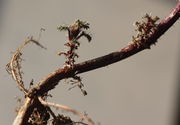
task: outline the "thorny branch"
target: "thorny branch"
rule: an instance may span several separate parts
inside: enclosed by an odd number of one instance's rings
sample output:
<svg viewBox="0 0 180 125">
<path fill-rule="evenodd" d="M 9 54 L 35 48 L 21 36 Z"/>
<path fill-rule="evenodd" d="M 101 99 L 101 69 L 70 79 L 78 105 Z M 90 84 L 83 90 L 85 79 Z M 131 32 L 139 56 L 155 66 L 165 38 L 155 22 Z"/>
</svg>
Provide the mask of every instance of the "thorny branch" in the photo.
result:
<svg viewBox="0 0 180 125">
<path fill-rule="evenodd" d="M 26 99 L 24 104 L 19 111 L 17 116 L 15 120 L 14 121 L 13 125 L 25 125 L 27 122 L 33 111 L 33 106 L 34 108 L 37 103 L 37 99 L 39 101 L 38 97 L 43 97 L 45 93 L 54 88 L 58 83 L 61 79 L 72 77 L 78 74 L 92 70 L 103 67 L 122 60 L 127 58 L 141 51 L 146 49 L 150 49 L 151 45 L 155 44 L 157 42 L 158 38 L 162 36 L 179 18 L 180 16 L 180 2 L 178 2 L 176 6 L 169 15 L 158 24 L 155 24 L 157 20 L 150 17 L 148 14 L 147 18 L 146 16 L 147 22 L 141 24 L 140 26 L 139 23 L 136 23 L 139 29 L 140 35 L 133 37 L 133 39 L 130 44 L 125 47 L 124 48 L 106 55 L 101 57 L 100 57 L 90 60 L 77 64 L 73 64 L 73 66 L 69 66 L 65 65 L 65 66 L 55 71 L 50 74 L 36 85 L 35 87 L 29 90 L 24 89 L 24 83 L 19 81 L 21 81 L 21 75 L 17 78 L 13 76 L 13 77 L 18 83 L 18 85 L 21 91 L 22 91 L 26 94 L 27 93 Z M 10 70 L 12 74 L 18 74 L 20 68 L 15 70 L 9 64 Z M 153 26 L 147 31 L 143 29 L 147 26 Z M 149 21 L 154 25 L 149 25 Z M 13 56 L 15 59 L 13 60 L 17 60 L 18 59 Z M 15 64 L 15 67 L 17 67 L 18 64 Z M 145 35 L 146 36 L 141 36 L 141 35 Z"/>
</svg>

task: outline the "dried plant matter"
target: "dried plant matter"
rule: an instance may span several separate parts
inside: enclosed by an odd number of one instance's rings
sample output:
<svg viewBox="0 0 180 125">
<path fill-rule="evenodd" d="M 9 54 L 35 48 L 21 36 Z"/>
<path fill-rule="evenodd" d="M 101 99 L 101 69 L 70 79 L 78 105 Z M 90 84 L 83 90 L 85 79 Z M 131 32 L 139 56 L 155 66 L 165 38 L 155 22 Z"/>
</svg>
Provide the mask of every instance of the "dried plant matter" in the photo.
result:
<svg viewBox="0 0 180 125">
<path fill-rule="evenodd" d="M 76 48 L 71 48 L 71 43 L 74 46 L 78 46 L 77 40 L 83 36 L 85 36 L 90 42 L 91 38 L 90 35 L 87 34 L 86 31 L 89 27 L 89 24 L 85 22 L 79 20 L 72 25 L 59 27 L 60 30 L 67 30 L 68 34 L 69 52 L 64 52 L 64 55 L 68 54 L 67 59 L 64 66 L 51 73 L 41 81 L 32 88 L 27 90 L 24 86 L 24 83 L 22 79 L 21 62 L 22 49 L 27 43 L 32 42 L 42 47 L 39 43 L 31 38 L 26 41 L 19 48 L 14 54 L 10 62 L 7 66 L 7 70 L 12 76 L 15 81 L 16 81 L 19 88 L 25 94 L 25 99 L 24 103 L 19 110 L 17 115 L 14 121 L 13 125 L 27 125 L 48 124 L 50 121 L 51 116 L 52 118 L 51 123 L 52 125 L 67 124 L 65 123 L 72 124 L 86 124 L 81 122 L 74 122 L 69 118 L 59 114 L 57 116 L 50 108 L 50 106 L 64 109 L 86 119 L 88 124 L 92 125 L 95 123 L 75 110 L 68 107 L 57 104 L 51 103 L 46 102 L 47 95 L 49 91 L 55 88 L 58 84 L 60 80 L 70 78 L 77 77 L 78 74 L 99 68 L 103 67 L 122 60 L 127 58 L 143 50 L 148 49 L 157 42 L 158 38 L 162 36 L 180 17 L 180 2 L 178 2 L 176 6 L 172 11 L 169 16 L 157 23 L 158 18 L 154 18 L 146 14 L 144 22 L 137 22 L 135 23 L 137 27 L 138 35 L 134 36 L 130 44 L 123 48 L 117 51 L 108 54 L 104 56 L 89 60 L 81 63 L 75 64 L 75 55 L 73 56 L 68 55 L 69 53 L 75 53 Z"/>
<path fill-rule="evenodd" d="M 22 57 L 22 52 L 21 52 L 24 47 L 28 44 L 30 43 L 34 43 L 42 48 L 46 49 L 45 47 L 41 45 L 38 41 L 34 40 L 31 36 L 30 38 L 21 44 L 19 48 L 13 53 L 13 56 L 10 62 L 6 65 L 6 69 L 8 73 L 12 75 L 12 77 L 16 82 L 19 89 L 26 95 L 28 91 L 26 90 L 28 89 L 25 89 L 22 75 L 23 73 L 21 69 L 22 68 L 21 65 L 22 60 L 21 55 Z"/>
<path fill-rule="evenodd" d="M 16 125 L 16 124 L 38 125 L 45 125 L 49 123 L 52 123 L 52 125 L 64 124 L 73 124 L 71 125 L 80 124 L 86 124 L 82 122 L 75 122 L 68 118 L 58 114 L 57 117 L 52 111 L 50 108 L 50 106 L 63 109 L 76 115 L 77 115 L 84 120 L 86 120 L 89 125 L 94 125 L 94 123 L 91 119 L 79 112 L 66 106 L 63 106 L 58 104 L 48 103 L 44 101 L 43 100 L 42 98 L 46 99 L 48 96 L 47 92 L 37 98 L 37 96 L 32 97 L 34 98 L 30 98 L 28 97 L 29 89 L 33 88 L 32 87 L 32 85 L 33 79 L 30 83 L 30 88 L 28 89 L 25 88 L 23 78 L 23 74 L 21 65 L 22 59 L 22 50 L 26 45 L 30 43 L 34 43 L 42 48 L 46 49 L 45 47 L 41 45 L 38 41 L 34 40 L 33 37 L 29 37 L 26 41 L 22 43 L 18 49 L 14 52 L 11 61 L 6 65 L 6 69 L 9 74 L 12 75 L 13 78 L 16 82 L 19 89 L 24 93 L 25 97 L 26 98 L 24 103 L 18 111 L 18 113 L 16 119 L 14 120 L 14 124 Z M 73 80 L 73 82 L 77 82 L 81 83 L 81 86 L 79 83 L 78 85 L 85 94 L 85 90 L 82 89 L 82 87 L 81 78 L 77 76 L 74 73 L 74 76 L 72 76 Z M 52 118 L 50 121 L 50 116 L 52 116 Z M 71 65 L 65 65 L 68 66 L 73 66 Z M 78 39 L 81 37 L 79 36 L 77 37 L 80 37 L 76 39 Z M 79 35 L 83 36 L 82 34 Z M 22 118 L 25 117 L 27 118 Z"/>
</svg>

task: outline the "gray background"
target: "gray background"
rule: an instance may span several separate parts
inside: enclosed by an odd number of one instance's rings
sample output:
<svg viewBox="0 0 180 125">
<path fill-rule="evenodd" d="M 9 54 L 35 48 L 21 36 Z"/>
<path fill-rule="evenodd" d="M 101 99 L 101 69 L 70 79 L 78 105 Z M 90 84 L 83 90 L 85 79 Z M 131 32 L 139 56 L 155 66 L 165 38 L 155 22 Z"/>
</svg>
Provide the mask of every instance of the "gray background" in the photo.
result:
<svg viewBox="0 0 180 125">
<path fill-rule="evenodd" d="M 64 58 L 56 55 L 57 52 L 65 49 L 63 45 L 66 39 L 66 33 L 57 31 L 57 26 L 71 23 L 77 19 L 81 19 L 90 22 L 93 39 L 90 45 L 85 39 L 81 39 L 82 43 L 78 52 L 80 57 L 77 61 L 79 62 L 96 57 L 101 56 L 126 46 L 131 39 L 131 36 L 135 34 L 133 24 L 136 20 L 140 20 L 145 13 L 152 13 L 152 15 L 158 15 L 161 19 L 168 15 L 171 10 L 178 0 L 91 0 L 5 0 L 1 0 L 0 7 L 0 96 L 1 100 L 0 105 L 0 125 L 6 125 L 11 124 L 15 116 L 14 110 L 17 105 L 16 96 L 22 97 L 22 93 L 16 88 L 16 84 L 6 72 L 5 67 L 11 56 L 10 52 L 14 51 L 28 36 L 33 35 L 36 40 L 41 27 L 47 29 L 42 35 L 40 42 L 49 49 L 43 50 L 36 46 L 32 45 L 28 45 L 24 50 L 24 57 L 25 61 L 23 62 L 24 76 L 27 87 L 32 78 L 37 82 L 46 76 L 51 72 L 63 65 Z M 152 46 L 152 50 L 146 50 L 136 55 L 125 60 L 109 66 L 82 74 L 83 82 L 88 93 L 88 95 L 84 97 L 77 88 L 68 91 L 70 85 L 66 85 L 63 81 L 54 90 L 50 92 L 54 97 L 48 100 L 54 102 L 69 106 L 83 112 L 85 111 L 94 121 L 99 122 L 103 125 L 113 125 L 117 124 L 128 125 L 170 125 L 173 120 L 176 100 L 178 70 L 179 48 L 180 43 L 179 30 L 180 24 L 178 21 L 165 35 L 160 38 L 156 46 Z M 72 117 L 77 120 L 77 117 Z"/>
</svg>

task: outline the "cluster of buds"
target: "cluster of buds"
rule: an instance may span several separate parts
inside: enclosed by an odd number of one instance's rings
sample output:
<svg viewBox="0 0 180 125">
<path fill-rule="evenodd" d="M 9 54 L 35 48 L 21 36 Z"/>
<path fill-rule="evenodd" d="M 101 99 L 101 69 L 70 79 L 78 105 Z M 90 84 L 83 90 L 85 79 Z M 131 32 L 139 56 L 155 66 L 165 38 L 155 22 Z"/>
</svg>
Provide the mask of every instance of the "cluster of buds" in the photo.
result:
<svg viewBox="0 0 180 125">
<path fill-rule="evenodd" d="M 154 17 L 150 17 L 152 16 L 147 14 L 143 17 L 143 21 L 141 22 L 135 22 L 135 24 L 134 24 L 136 27 L 135 31 L 137 31 L 138 32 L 136 36 L 132 36 L 132 42 L 131 44 L 137 47 L 139 47 L 143 45 L 144 46 L 146 46 L 146 42 L 147 40 L 153 32 L 157 29 L 157 24 L 155 23 L 159 20 L 159 16 L 158 18 L 157 16 L 153 18 Z"/>
<path fill-rule="evenodd" d="M 58 26 L 58 30 L 63 31 L 68 31 L 68 40 L 64 45 L 68 47 L 68 51 L 64 52 L 61 52 L 57 54 L 60 55 L 65 55 L 66 58 L 65 65 L 72 66 L 73 66 L 75 62 L 75 58 L 78 58 L 79 56 L 76 52 L 76 51 L 80 45 L 80 42 L 78 41 L 82 36 L 83 38 L 83 36 L 87 38 L 90 43 L 91 39 L 91 36 L 85 31 L 89 29 L 89 23 L 88 23 L 84 21 L 77 20 L 76 22 L 75 20 L 75 23 L 69 26 L 64 25 L 59 27 Z"/>
</svg>

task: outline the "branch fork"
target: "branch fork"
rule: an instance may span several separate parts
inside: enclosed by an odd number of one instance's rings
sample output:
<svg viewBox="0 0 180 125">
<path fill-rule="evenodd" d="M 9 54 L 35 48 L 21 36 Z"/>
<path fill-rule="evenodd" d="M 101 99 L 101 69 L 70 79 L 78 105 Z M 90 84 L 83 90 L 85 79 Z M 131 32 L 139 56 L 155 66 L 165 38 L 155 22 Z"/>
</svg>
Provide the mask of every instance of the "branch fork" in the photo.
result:
<svg viewBox="0 0 180 125">
<path fill-rule="evenodd" d="M 55 88 L 58 84 L 60 80 L 78 75 L 78 74 L 86 72 L 112 64 L 118 62 L 131 56 L 146 49 L 149 49 L 152 45 L 156 43 L 159 37 L 160 37 L 179 19 L 180 15 L 180 0 L 176 6 L 168 16 L 157 24 L 157 18 L 152 18 L 148 15 L 145 17 L 148 21 L 145 23 L 136 23 L 137 29 L 140 34 L 136 36 L 134 36 L 130 44 L 125 47 L 121 49 L 103 56 L 86 61 L 81 63 L 75 64 L 73 60 L 68 60 L 69 62 L 64 67 L 60 68 L 55 71 L 51 73 L 36 85 L 29 90 L 24 87 L 24 84 L 22 79 L 20 63 L 21 61 L 21 51 L 24 46 L 29 43 L 32 42 L 43 48 L 45 48 L 35 40 L 31 38 L 24 42 L 14 54 L 11 60 L 7 65 L 7 71 L 11 74 L 13 78 L 16 82 L 18 87 L 24 94 L 26 96 L 24 104 L 20 109 L 14 121 L 13 125 L 27 125 L 29 118 L 32 114 L 35 108 L 40 105 L 47 107 L 51 106 L 61 108 L 67 111 L 74 113 L 87 120 L 89 125 L 94 125 L 93 121 L 75 110 L 68 107 L 53 103 L 47 102 L 43 99 L 47 93 L 51 90 Z M 81 31 L 82 27 L 88 29 L 87 23 L 83 22 L 77 21 L 75 25 L 59 27 L 60 30 L 67 30 L 69 35 L 69 43 L 74 41 L 75 42 L 82 36 L 88 37 L 85 31 Z M 146 30 L 147 25 L 151 26 L 150 30 Z M 73 57 L 67 57 L 70 58 L 75 58 Z M 75 52 L 73 50 L 71 53 Z M 64 54 L 65 55 L 69 53 Z"/>
</svg>

